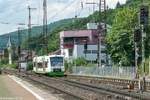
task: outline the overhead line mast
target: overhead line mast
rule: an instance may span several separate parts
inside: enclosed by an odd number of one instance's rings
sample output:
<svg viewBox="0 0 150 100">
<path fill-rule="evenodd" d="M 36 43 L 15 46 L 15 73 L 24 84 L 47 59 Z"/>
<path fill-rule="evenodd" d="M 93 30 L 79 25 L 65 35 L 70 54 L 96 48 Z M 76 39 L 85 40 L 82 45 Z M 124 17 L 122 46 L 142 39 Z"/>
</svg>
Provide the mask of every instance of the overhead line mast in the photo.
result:
<svg viewBox="0 0 150 100">
<path fill-rule="evenodd" d="M 104 14 L 104 19 L 101 19 L 100 21 L 99 19 L 98 31 L 99 35 L 98 33 L 98 48 L 97 57 L 98 67 L 101 67 L 101 56 L 102 58 L 101 52 L 101 48 L 102 42 L 104 42 L 104 41 L 103 39 L 102 41 L 102 36 L 104 40 L 104 36 L 105 37 L 107 31 L 106 16 L 106 8 L 107 10 L 106 5 L 106 0 L 99 0 L 99 17 L 103 16 L 102 15 L 103 12 Z M 102 20 L 103 24 L 102 22 L 102 24 L 101 24 L 101 21 Z"/>
<path fill-rule="evenodd" d="M 30 45 L 31 32 L 32 25 L 31 22 L 31 10 L 35 10 L 37 8 L 31 8 L 29 5 L 28 7 L 29 14 L 28 18 L 29 16 L 28 21 L 28 47 L 27 45 L 28 49 L 28 59 L 29 61 L 29 56 L 31 55 L 30 48 L 31 50 Z"/>
<path fill-rule="evenodd" d="M 48 53 L 48 39 L 47 41 L 48 37 L 47 39 L 48 34 L 47 21 L 47 0 L 43 0 L 43 30 L 44 42 L 44 46 L 46 49 L 46 53 Z"/>
</svg>

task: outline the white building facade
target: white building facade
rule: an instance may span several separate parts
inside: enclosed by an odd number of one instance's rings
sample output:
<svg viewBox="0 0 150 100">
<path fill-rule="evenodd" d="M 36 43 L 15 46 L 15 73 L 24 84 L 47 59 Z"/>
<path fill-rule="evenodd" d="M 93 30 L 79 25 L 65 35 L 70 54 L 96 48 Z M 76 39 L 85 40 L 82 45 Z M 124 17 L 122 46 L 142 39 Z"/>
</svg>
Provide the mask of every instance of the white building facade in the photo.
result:
<svg viewBox="0 0 150 100">
<path fill-rule="evenodd" d="M 89 62 L 96 63 L 97 61 L 98 44 L 98 33 L 96 29 L 89 29 L 87 30 L 68 31 L 64 31 L 60 32 L 60 43 L 61 55 L 64 55 L 65 58 L 69 60 L 80 58 L 84 58 Z M 101 47 L 101 60 L 102 64 L 106 63 L 107 57 L 106 52 L 106 48 L 103 44 L 99 47 Z"/>
<path fill-rule="evenodd" d="M 60 32 L 60 45 L 61 55 L 64 55 L 65 59 L 70 60 L 80 58 L 84 58 L 89 62 L 93 62 L 93 63 L 98 61 L 98 55 L 97 57 L 98 51 L 98 43 L 99 31 L 97 30 L 98 26 L 98 23 L 88 23 L 87 25 L 87 29 L 85 30 L 80 30 L 68 31 L 64 31 Z M 105 37 L 103 36 L 101 36 L 101 43 L 100 47 L 101 51 L 99 51 L 101 60 L 102 65 L 103 64 L 110 65 L 112 64 L 110 55 L 107 54 L 106 50 L 106 46 L 104 40 Z M 104 26 L 103 23 L 101 23 L 103 27 Z M 107 27 L 107 28 L 109 32 L 109 27 Z"/>
</svg>

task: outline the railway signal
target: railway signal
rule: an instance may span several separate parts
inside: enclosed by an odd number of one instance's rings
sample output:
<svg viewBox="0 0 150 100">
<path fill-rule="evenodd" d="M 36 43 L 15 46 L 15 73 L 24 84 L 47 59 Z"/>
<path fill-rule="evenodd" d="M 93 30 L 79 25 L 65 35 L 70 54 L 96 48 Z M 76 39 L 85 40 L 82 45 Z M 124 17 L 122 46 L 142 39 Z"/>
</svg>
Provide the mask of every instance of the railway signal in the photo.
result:
<svg viewBox="0 0 150 100">
<path fill-rule="evenodd" d="M 140 8 L 140 24 L 146 26 L 148 25 L 148 19 L 149 15 L 148 17 L 149 13 L 149 10 L 148 12 L 149 7 L 144 5 L 143 4 Z"/>
<path fill-rule="evenodd" d="M 134 41 L 136 42 L 140 42 L 142 37 L 141 30 L 138 28 L 134 30 Z"/>
</svg>

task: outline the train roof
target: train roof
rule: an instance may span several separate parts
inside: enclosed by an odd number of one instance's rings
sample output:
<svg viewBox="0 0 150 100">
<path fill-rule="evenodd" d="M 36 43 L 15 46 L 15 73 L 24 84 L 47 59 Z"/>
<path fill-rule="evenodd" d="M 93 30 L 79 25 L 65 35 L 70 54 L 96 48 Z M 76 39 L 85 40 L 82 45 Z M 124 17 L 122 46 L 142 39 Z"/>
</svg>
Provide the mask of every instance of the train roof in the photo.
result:
<svg viewBox="0 0 150 100">
<path fill-rule="evenodd" d="M 40 58 L 44 58 L 55 57 L 64 57 L 64 55 L 47 55 L 49 56 L 46 55 L 42 56 L 37 56 L 32 59 Z"/>
<path fill-rule="evenodd" d="M 47 55 L 49 56 L 46 55 L 44 56 L 37 56 L 33 58 L 33 62 L 37 61 L 38 62 L 46 61 L 51 57 L 64 57 L 64 55 Z"/>
<path fill-rule="evenodd" d="M 47 57 L 64 57 L 64 55 L 50 55 Z"/>
</svg>

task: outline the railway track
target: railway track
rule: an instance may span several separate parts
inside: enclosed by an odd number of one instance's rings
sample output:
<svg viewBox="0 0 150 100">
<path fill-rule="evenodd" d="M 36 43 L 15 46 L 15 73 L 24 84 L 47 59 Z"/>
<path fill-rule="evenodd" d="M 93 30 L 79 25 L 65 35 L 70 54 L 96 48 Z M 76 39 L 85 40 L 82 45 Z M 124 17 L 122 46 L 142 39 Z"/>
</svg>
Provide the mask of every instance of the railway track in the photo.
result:
<svg viewBox="0 0 150 100">
<path fill-rule="evenodd" d="M 15 72 L 11 70 L 8 71 L 4 70 L 9 74 L 14 74 L 14 73 L 19 76 L 24 77 L 31 80 L 47 86 L 50 87 L 51 87 L 64 93 L 70 95 L 74 98 L 76 98 L 82 100 L 150 100 L 148 96 L 142 95 L 138 93 L 132 93 L 127 91 L 119 90 L 117 89 L 104 86 L 96 86 L 83 83 L 66 79 L 67 78 L 52 78 L 35 74 L 27 72 L 28 73 L 18 73 L 16 70 Z"/>
<path fill-rule="evenodd" d="M 84 83 L 93 84 L 97 85 L 97 86 L 102 84 L 113 85 L 111 86 L 116 86 L 116 88 L 118 88 L 122 89 L 127 87 L 127 85 L 132 84 L 134 84 L 134 88 L 137 89 L 139 84 L 139 80 L 137 79 L 129 80 L 131 79 L 123 79 L 115 78 L 101 77 L 90 76 L 76 75 L 67 75 L 67 77 L 70 81 L 71 80 Z M 146 86 L 147 90 L 150 90 L 150 82 L 146 81 Z"/>
<path fill-rule="evenodd" d="M 106 94 L 106 93 L 111 94 L 107 92 L 115 93 L 110 95 L 120 94 L 118 95 L 122 96 L 121 95 L 124 97 L 120 100 L 124 100 L 122 99 L 124 98 L 132 97 L 140 100 L 150 100 L 150 97 L 146 97 L 146 95 L 142 95 L 136 92 L 132 92 L 132 94 L 130 90 L 130 92 L 118 89 L 112 88 L 108 86 L 103 84 L 103 86 L 98 86 L 90 85 L 86 83 L 83 83 L 76 81 L 69 80 L 65 78 L 63 79 L 58 78 L 60 79 L 53 78 L 55 79 L 53 80 L 58 80 L 66 83 L 67 84 L 72 85 L 77 87 L 86 89 L 91 91 L 95 91 L 101 94 L 103 93 Z M 126 98 L 125 100 L 127 100 Z M 133 100 L 132 98 L 131 100 Z M 101 91 L 102 90 L 104 91 Z"/>
</svg>

